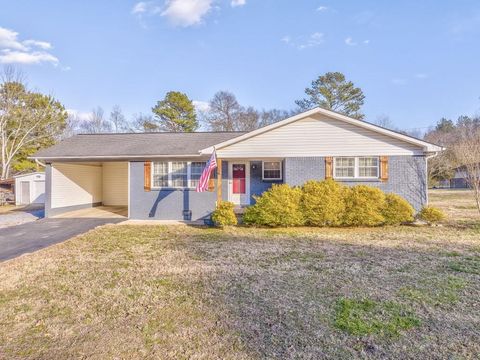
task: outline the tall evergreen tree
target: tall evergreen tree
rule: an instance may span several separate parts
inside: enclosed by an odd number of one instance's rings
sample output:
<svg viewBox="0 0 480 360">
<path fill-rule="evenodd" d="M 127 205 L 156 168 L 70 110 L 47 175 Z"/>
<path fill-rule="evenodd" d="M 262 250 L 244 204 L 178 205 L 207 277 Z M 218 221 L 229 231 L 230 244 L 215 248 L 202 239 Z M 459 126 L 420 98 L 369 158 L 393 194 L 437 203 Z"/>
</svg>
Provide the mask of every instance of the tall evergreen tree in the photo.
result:
<svg viewBox="0 0 480 360">
<path fill-rule="evenodd" d="M 197 119 L 195 108 L 192 101 L 188 97 L 186 94 L 180 92 L 172 91 L 167 93 L 164 99 L 157 102 L 157 105 L 151 110 L 154 114 L 154 119 L 159 131 L 180 132 L 193 132 L 198 129 L 199 125 Z"/>
<path fill-rule="evenodd" d="M 306 98 L 296 101 L 296 104 L 304 111 L 318 106 L 328 110 L 332 110 L 357 119 L 363 119 L 365 115 L 360 112 L 361 107 L 363 106 L 365 97 L 361 89 L 355 86 L 352 81 L 347 81 L 344 74 L 337 72 L 328 72 L 324 75 L 319 77 L 313 81 L 310 88 L 305 88 Z"/>
</svg>

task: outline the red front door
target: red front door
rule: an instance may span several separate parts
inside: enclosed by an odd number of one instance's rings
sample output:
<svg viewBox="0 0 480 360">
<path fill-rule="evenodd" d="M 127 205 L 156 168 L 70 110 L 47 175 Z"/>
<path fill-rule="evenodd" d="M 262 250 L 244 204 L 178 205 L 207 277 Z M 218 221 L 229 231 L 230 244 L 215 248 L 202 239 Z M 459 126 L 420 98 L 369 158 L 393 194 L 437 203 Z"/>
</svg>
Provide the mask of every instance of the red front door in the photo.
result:
<svg viewBox="0 0 480 360">
<path fill-rule="evenodd" d="M 245 194 L 246 192 L 246 165 L 244 164 L 233 164 L 232 166 L 233 190 L 233 194 Z"/>
</svg>

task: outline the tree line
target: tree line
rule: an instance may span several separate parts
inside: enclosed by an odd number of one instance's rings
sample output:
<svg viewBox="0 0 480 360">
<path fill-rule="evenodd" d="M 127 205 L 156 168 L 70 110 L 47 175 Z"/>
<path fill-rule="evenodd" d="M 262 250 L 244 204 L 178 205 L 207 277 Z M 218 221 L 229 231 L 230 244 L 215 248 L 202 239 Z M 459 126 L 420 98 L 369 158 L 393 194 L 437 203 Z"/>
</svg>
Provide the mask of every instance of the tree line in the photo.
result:
<svg viewBox="0 0 480 360">
<path fill-rule="evenodd" d="M 184 93 L 180 91 L 170 91 L 152 107 L 150 114 L 137 114 L 128 122 L 118 105 L 114 106 L 108 117 L 101 107 L 94 108 L 87 119 L 80 119 L 75 114 L 71 115 L 67 122 L 66 136 L 76 133 L 142 132 L 190 132 L 197 131 L 201 128 L 210 131 L 250 131 L 268 125 L 317 106 L 338 112 L 359 119 L 364 119 L 364 114 L 360 111 L 364 101 L 365 97 L 361 89 L 346 79 L 342 73 L 336 72 L 329 72 L 313 81 L 310 87 L 305 89 L 305 98 L 297 100 L 294 108 L 289 110 L 279 109 L 260 110 L 253 107 L 240 104 L 235 95 L 228 91 L 217 91 L 203 110 L 196 109 L 192 100 Z"/>
</svg>

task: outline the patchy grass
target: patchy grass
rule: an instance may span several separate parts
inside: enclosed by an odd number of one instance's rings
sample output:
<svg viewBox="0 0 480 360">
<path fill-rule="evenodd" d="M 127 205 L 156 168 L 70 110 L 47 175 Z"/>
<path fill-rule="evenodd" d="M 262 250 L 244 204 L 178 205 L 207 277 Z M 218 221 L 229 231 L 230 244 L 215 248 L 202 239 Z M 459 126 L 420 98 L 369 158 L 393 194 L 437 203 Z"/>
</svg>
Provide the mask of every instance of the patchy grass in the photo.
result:
<svg viewBox="0 0 480 360">
<path fill-rule="evenodd" d="M 480 284 L 478 273 L 454 271 L 449 265 L 453 262 L 465 263 L 479 255 L 479 232 L 471 228 L 449 227 L 400 227 L 345 229 L 261 229 L 233 228 L 224 230 L 188 227 L 136 226 L 105 226 L 62 244 L 0 264 L 0 357 L 34 359 L 69 358 L 198 358 L 202 359 L 301 358 L 350 358 L 354 357 L 385 358 L 430 358 L 432 353 L 441 358 L 474 358 L 480 351 L 478 340 Z"/>
<path fill-rule="evenodd" d="M 465 256 L 458 260 L 452 261 L 447 263 L 448 268 L 454 271 L 472 274 L 480 275 L 480 256 Z"/>
<path fill-rule="evenodd" d="M 335 319 L 335 326 L 340 329 L 357 336 L 376 334 L 384 336 L 398 336 L 402 330 L 407 330 L 420 325 L 420 320 L 410 311 L 400 304 L 391 301 L 385 302 L 378 302 L 368 299 L 359 300 L 342 298 L 337 303 Z"/>
<path fill-rule="evenodd" d="M 480 306 L 480 219 L 469 207 L 468 192 L 462 192 L 458 202 L 454 191 L 432 193 L 432 205 L 447 209 L 450 219 L 440 227 L 407 227 L 316 229 L 312 228 L 267 229 L 229 228 L 224 230 L 178 226 L 105 226 L 61 244 L 0 264 L 0 358 L 29 359 L 55 359 L 78 358 L 114 359 L 132 358 L 197 359 L 383 358 L 476 358 L 480 352 L 480 316 L 478 310 Z"/>
<path fill-rule="evenodd" d="M 468 282 L 460 277 L 449 276 L 443 279 L 438 279 L 438 282 L 433 284 L 427 281 L 420 281 L 416 287 L 407 286 L 400 289 L 399 294 L 405 298 L 419 303 L 437 306 L 445 306 L 454 304 L 458 302 L 460 298 L 462 290 L 467 286 Z"/>
</svg>

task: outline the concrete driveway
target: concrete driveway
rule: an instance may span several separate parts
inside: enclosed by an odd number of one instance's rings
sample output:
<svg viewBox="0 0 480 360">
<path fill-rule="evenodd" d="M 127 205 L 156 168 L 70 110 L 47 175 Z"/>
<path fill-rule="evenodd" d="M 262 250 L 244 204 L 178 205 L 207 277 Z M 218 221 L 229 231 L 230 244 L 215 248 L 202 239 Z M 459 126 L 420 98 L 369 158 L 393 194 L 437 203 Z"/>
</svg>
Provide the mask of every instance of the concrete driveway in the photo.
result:
<svg viewBox="0 0 480 360">
<path fill-rule="evenodd" d="M 70 238 L 83 233 L 98 226 L 110 223 L 118 223 L 125 219 L 111 218 L 96 219 L 94 218 L 48 218 L 13 226 L 7 227 L 0 229 L 0 261 L 14 258 L 26 253 L 30 253 L 57 243 L 62 242 Z"/>
<path fill-rule="evenodd" d="M 8 211 L 0 212 L 0 229 L 29 222 L 35 221 L 44 217 L 44 209 L 43 205 L 37 205 L 33 204 L 33 205 L 22 206 L 18 206 Z"/>
</svg>

